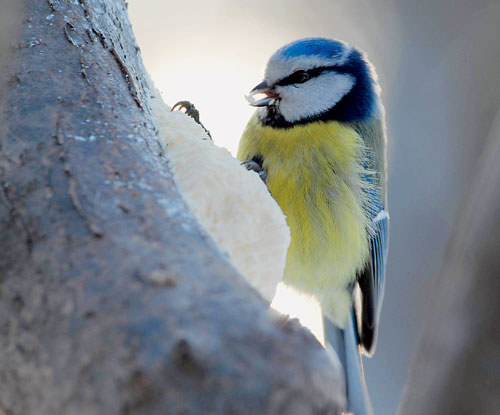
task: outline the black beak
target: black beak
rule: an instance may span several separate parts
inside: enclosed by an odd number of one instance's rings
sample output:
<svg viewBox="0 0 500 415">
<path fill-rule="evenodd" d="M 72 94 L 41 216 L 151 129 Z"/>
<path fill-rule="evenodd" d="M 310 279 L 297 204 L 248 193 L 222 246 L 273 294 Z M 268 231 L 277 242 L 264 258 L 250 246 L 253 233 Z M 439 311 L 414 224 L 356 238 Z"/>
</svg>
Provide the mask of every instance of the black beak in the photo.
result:
<svg viewBox="0 0 500 415">
<path fill-rule="evenodd" d="M 249 94 L 246 98 L 250 105 L 256 107 L 261 107 L 270 105 L 274 103 L 279 96 L 279 95 L 272 91 L 266 81 L 263 81 L 252 89 Z M 256 95 L 263 95 L 263 97 L 259 99 L 256 99 Z"/>
</svg>

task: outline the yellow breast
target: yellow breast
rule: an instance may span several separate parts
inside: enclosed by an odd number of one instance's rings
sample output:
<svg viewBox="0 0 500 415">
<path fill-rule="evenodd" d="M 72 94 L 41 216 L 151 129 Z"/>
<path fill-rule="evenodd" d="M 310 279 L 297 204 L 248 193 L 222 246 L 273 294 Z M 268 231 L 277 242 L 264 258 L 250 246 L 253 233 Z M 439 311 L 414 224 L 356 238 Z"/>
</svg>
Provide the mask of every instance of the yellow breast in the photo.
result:
<svg viewBox="0 0 500 415">
<path fill-rule="evenodd" d="M 353 129 L 338 122 L 316 122 L 287 129 L 278 129 L 261 126 L 255 114 L 247 126 L 239 145 L 238 157 L 242 162 L 260 155 L 267 173 L 266 184 L 286 216 L 291 232 L 292 241 L 288 251 L 284 282 L 303 292 L 315 296 L 322 305 L 323 312 L 342 327 L 346 321 L 351 301 L 347 287 L 356 277 L 356 272 L 364 267 L 369 254 L 366 218 L 362 206 L 362 193 L 361 168 L 363 149 L 361 138 Z"/>
</svg>

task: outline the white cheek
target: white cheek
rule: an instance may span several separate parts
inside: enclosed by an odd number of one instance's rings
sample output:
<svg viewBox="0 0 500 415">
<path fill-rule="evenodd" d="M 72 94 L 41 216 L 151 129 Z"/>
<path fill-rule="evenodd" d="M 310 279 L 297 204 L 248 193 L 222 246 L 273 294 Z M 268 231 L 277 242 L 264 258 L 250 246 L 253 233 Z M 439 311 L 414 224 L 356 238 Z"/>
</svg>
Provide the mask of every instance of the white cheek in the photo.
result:
<svg viewBox="0 0 500 415">
<path fill-rule="evenodd" d="M 303 84 L 293 85 L 277 88 L 277 91 L 282 97 L 278 105 L 280 112 L 288 122 L 295 122 L 305 118 L 316 116 L 329 110 L 337 103 L 351 90 L 355 83 L 355 78 L 350 75 L 332 72 L 326 73 Z"/>
</svg>

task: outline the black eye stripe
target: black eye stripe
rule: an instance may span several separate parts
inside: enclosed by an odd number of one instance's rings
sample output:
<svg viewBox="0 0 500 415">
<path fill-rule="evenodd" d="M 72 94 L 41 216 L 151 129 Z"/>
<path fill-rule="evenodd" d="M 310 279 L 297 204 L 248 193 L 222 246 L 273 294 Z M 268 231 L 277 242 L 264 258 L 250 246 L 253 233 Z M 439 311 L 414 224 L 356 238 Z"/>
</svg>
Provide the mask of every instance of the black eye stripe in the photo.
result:
<svg viewBox="0 0 500 415">
<path fill-rule="evenodd" d="M 275 83 L 276 86 L 283 86 L 303 83 L 307 81 L 312 78 L 316 77 L 322 73 L 325 72 L 335 71 L 339 71 L 339 67 L 335 66 L 326 66 L 324 67 L 319 67 L 304 71 L 305 70 L 299 70 L 284 78 Z"/>
<path fill-rule="evenodd" d="M 289 85 L 303 83 L 310 79 L 310 74 L 306 71 L 300 70 L 295 72 L 281 80 L 276 83 L 276 85 L 282 85 L 280 86 Z"/>
</svg>

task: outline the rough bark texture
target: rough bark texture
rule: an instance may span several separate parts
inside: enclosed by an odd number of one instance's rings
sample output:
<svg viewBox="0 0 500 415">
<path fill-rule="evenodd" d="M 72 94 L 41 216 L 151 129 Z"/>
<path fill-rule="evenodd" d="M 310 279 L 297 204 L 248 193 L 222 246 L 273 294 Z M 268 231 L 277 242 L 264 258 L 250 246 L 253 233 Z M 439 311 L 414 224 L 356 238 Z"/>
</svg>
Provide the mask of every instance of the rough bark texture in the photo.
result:
<svg viewBox="0 0 500 415">
<path fill-rule="evenodd" d="M 399 410 L 399 415 L 466 415 L 475 414 L 482 415 L 499 414 L 500 408 L 500 245 L 500 127 L 490 138 L 485 147 L 478 166 L 478 174 L 466 205 L 456 223 L 451 245 L 436 289 L 434 306 L 427 317 L 427 322 L 415 361 L 412 368 L 402 404 Z"/>
<path fill-rule="evenodd" d="M 8 0 L 1 5 L 3 16 L 15 2 L 22 7 L 20 14 L 12 16 L 19 30 L 9 30 L 8 54 L 1 48 L 2 69 L 0 143 L 0 415 L 107 414 L 336 414 L 344 404 L 342 376 L 313 337 L 292 321 L 283 323 L 242 279 L 196 223 L 180 197 L 154 133 L 148 107 L 148 91 L 140 55 L 127 18 L 125 3 L 120 0 Z"/>
</svg>

